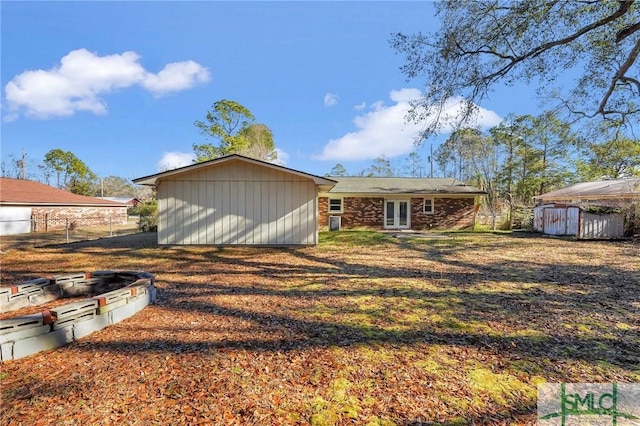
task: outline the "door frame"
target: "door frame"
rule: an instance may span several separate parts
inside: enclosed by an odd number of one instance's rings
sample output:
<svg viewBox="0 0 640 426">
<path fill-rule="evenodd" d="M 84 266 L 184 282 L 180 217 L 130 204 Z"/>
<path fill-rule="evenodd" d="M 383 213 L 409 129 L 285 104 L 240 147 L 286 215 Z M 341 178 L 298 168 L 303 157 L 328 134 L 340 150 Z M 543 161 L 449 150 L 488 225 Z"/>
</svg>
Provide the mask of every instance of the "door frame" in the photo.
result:
<svg viewBox="0 0 640 426">
<path fill-rule="evenodd" d="M 384 199 L 383 218 L 383 229 L 411 229 L 411 199 Z M 394 221 L 393 225 L 387 225 L 387 209 L 388 203 L 393 203 L 394 207 Z M 406 225 L 400 225 L 400 203 L 406 203 Z"/>
</svg>

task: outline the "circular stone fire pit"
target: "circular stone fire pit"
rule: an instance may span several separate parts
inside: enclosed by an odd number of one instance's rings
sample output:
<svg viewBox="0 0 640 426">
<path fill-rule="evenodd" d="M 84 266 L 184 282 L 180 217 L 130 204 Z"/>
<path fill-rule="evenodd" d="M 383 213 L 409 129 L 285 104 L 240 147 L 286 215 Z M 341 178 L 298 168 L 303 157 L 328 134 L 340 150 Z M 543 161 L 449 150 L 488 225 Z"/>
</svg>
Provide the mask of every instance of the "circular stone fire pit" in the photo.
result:
<svg viewBox="0 0 640 426">
<path fill-rule="evenodd" d="M 151 273 L 140 271 L 124 271 L 103 270 L 92 272 L 85 272 L 56 275 L 50 278 L 39 278 L 19 283 L 10 287 L 0 287 L 0 313 L 10 312 L 31 306 L 35 307 L 60 299 L 70 298 L 81 299 L 33 314 L 14 317 L 0 320 L 0 360 L 4 361 L 22 358 L 43 351 L 60 347 L 89 334 L 130 317 L 156 300 L 155 278 Z"/>
</svg>

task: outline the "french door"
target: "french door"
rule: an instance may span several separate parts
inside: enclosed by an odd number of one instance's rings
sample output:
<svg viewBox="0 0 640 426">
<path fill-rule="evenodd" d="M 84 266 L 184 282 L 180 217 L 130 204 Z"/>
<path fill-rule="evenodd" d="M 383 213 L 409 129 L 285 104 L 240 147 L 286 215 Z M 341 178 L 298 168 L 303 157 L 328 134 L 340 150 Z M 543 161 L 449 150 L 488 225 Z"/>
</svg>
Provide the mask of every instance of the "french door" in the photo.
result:
<svg viewBox="0 0 640 426">
<path fill-rule="evenodd" d="M 384 227 L 394 229 L 408 229 L 410 226 L 410 215 L 409 208 L 410 204 L 409 201 L 397 200 L 385 200 L 385 220 Z"/>
</svg>

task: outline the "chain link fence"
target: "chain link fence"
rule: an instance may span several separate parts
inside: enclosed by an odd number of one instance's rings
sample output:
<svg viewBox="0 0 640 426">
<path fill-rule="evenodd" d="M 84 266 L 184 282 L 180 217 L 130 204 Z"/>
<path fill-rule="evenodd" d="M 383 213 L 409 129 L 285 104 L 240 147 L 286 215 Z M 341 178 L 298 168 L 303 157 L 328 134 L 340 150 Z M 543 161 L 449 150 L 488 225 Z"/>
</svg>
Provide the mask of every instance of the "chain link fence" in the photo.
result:
<svg viewBox="0 0 640 426">
<path fill-rule="evenodd" d="M 0 235 L 0 251 L 5 251 L 14 248 L 41 247 L 49 245 L 72 243 L 73 242 L 133 234 L 153 230 L 148 226 L 149 218 L 142 216 L 128 216 L 126 223 L 122 223 L 122 218 L 109 218 L 105 222 L 104 217 L 100 217 L 103 223 L 99 225 L 78 225 L 73 218 L 54 218 L 50 219 L 36 218 L 21 220 L 0 220 L 0 226 L 4 229 L 16 229 L 24 232 L 10 235 Z"/>
</svg>

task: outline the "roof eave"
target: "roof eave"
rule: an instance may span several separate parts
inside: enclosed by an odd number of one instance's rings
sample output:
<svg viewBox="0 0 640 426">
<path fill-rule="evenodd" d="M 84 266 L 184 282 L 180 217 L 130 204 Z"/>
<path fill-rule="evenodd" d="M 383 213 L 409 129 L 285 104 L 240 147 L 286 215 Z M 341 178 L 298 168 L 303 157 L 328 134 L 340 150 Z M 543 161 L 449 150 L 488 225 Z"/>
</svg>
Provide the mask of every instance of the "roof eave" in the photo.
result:
<svg viewBox="0 0 640 426">
<path fill-rule="evenodd" d="M 222 157 L 204 162 L 190 165 L 180 168 L 131 180 L 133 183 L 148 186 L 156 186 L 158 180 L 164 178 L 179 174 L 190 172 L 201 168 L 215 165 L 236 159 L 250 163 L 257 164 L 277 170 L 290 173 L 312 179 L 316 185 L 323 185 L 334 186 L 338 181 L 323 177 L 306 173 L 275 164 L 243 156 L 237 154 L 233 154 L 228 156 Z"/>
</svg>

